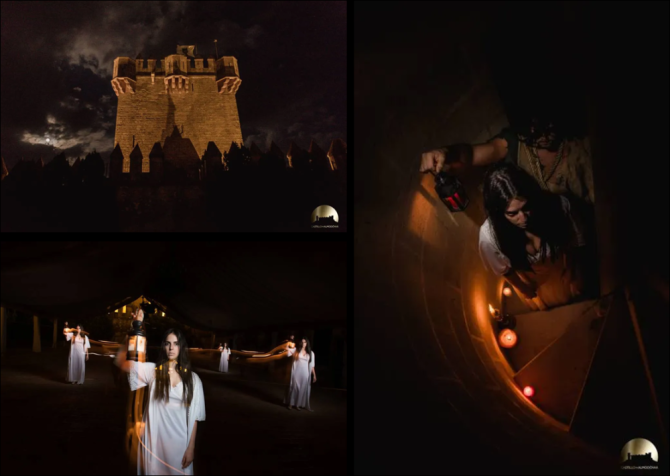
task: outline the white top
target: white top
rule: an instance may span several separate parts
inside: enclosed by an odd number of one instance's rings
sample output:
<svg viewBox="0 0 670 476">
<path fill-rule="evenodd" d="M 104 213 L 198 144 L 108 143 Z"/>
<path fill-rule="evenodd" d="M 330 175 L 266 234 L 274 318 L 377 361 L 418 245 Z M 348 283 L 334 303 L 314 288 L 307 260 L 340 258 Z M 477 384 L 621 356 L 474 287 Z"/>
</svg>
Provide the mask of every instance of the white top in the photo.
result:
<svg viewBox="0 0 670 476">
<path fill-rule="evenodd" d="M 479 239 L 479 248 L 480 256 L 485 267 L 497 275 L 501 276 L 509 272 L 511 268 L 511 264 L 509 258 L 500 251 L 495 239 L 495 233 L 488 217 L 480 228 Z M 571 210 L 570 203 L 566 196 L 561 196 L 563 210 L 572 225 L 573 244 L 578 247 L 585 245 L 583 230 L 580 221 Z M 529 255 L 529 262 L 535 263 L 539 261 L 541 256 L 540 250 L 534 255 Z M 548 257 L 551 255 L 548 247 L 546 251 Z"/>
</svg>

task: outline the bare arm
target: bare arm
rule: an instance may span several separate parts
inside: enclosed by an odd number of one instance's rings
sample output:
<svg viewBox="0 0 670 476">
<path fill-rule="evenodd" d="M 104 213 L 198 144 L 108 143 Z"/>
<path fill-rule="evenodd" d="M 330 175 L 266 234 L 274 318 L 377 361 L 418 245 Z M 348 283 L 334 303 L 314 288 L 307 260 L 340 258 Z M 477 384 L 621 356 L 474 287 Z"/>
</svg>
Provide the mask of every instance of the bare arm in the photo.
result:
<svg viewBox="0 0 670 476">
<path fill-rule="evenodd" d="M 197 431 L 197 419 L 194 423 L 194 426 L 191 439 L 189 444 L 189 448 L 193 450 L 195 446 L 196 437 Z"/>
<path fill-rule="evenodd" d="M 473 147 L 473 158 L 472 165 L 477 166 L 487 165 L 498 161 L 502 159 L 507 155 L 508 149 L 508 145 L 506 140 L 502 138 L 496 138 L 487 143 L 475 145 Z"/>
<path fill-rule="evenodd" d="M 431 170 L 436 173 L 440 171 L 450 172 L 460 170 L 472 166 L 481 166 L 490 164 L 498 161 L 502 159 L 507 155 L 508 147 L 507 141 L 502 138 L 496 138 L 486 143 L 474 145 L 470 148 L 472 153 L 470 155 L 469 146 L 461 144 L 433 150 L 423 153 L 421 159 L 420 172 L 425 172 Z"/>
<path fill-rule="evenodd" d="M 128 373 L 130 373 L 132 366 L 132 361 L 128 361 L 126 358 L 127 350 L 126 346 L 121 346 L 119 350 L 115 359 L 115 364 L 122 370 Z"/>
</svg>

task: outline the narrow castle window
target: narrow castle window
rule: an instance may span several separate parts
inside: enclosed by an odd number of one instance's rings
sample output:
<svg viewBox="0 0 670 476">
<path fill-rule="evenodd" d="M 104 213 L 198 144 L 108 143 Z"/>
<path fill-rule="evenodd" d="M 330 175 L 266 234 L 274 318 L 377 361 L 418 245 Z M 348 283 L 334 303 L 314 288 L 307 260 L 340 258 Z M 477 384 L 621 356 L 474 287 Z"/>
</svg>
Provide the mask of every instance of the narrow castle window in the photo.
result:
<svg viewBox="0 0 670 476">
<path fill-rule="evenodd" d="M 150 171 L 149 158 L 143 158 L 142 167 L 142 172 L 145 173 L 149 173 Z"/>
<path fill-rule="evenodd" d="M 130 160 L 128 159 L 124 159 L 123 166 L 123 173 L 129 173 L 130 171 Z"/>
</svg>

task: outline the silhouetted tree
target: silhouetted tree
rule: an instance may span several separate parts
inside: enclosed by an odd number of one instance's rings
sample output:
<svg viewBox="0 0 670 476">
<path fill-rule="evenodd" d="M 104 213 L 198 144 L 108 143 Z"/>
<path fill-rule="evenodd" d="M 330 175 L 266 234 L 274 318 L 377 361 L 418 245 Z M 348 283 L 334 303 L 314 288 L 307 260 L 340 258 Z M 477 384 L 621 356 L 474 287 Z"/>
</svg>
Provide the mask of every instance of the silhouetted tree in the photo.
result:
<svg viewBox="0 0 670 476">
<path fill-rule="evenodd" d="M 295 152 L 291 159 L 292 164 L 294 169 L 300 171 L 306 172 L 310 171 L 310 160 L 311 158 L 308 152 L 301 150 L 297 150 L 299 151 Z"/>
<path fill-rule="evenodd" d="M 66 158 L 64 153 L 61 153 L 44 167 L 44 177 L 47 184 L 53 187 L 59 187 L 70 184 L 72 176 L 72 170 L 69 163 Z"/>
<path fill-rule="evenodd" d="M 252 166 L 250 150 L 244 146 L 240 147 L 237 143 L 233 142 L 229 151 L 224 154 L 224 159 L 227 169 L 232 172 L 238 172 Z"/>
<path fill-rule="evenodd" d="M 88 184 L 100 183 L 104 180 L 105 166 L 101 155 L 94 150 L 94 152 L 87 155 L 85 159 L 80 165 L 80 173 L 83 183 Z"/>
<path fill-rule="evenodd" d="M 274 172 L 282 170 L 286 168 L 286 164 L 284 159 L 272 153 L 263 153 L 259 161 L 259 166 L 261 170 L 268 172 Z"/>
</svg>

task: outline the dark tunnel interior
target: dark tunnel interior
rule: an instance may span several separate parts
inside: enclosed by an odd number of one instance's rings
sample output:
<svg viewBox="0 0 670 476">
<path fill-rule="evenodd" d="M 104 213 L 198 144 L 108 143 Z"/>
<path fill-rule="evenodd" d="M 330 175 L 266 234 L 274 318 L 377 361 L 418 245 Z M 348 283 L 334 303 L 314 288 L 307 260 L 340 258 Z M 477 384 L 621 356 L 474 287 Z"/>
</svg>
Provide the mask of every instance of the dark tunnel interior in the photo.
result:
<svg viewBox="0 0 670 476">
<path fill-rule="evenodd" d="M 355 190 L 355 332 L 356 337 L 354 466 L 356 474 L 619 474 L 628 441 L 642 437 L 653 443 L 659 471 L 668 474 L 668 251 L 668 2 L 423 2 L 401 3 L 359 2 L 355 4 L 354 93 L 357 160 Z M 478 232 L 486 217 L 481 194 L 485 167 L 474 167 L 459 176 L 471 200 L 464 212 L 450 212 L 435 193 L 433 175 L 419 173 L 420 153 L 454 143 L 482 144 L 517 119 L 525 107 L 548 97 L 560 104 L 575 126 L 590 141 L 595 195 L 592 223 L 598 288 L 594 298 L 533 313 L 516 296 L 502 297 L 503 280 L 483 268 L 478 249 Z M 489 304 L 514 316 L 518 343 L 512 350 L 498 346 L 498 324 L 490 317 Z M 528 384 L 536 394 L 527 398 L 521 390 Z"/>
</svg>

